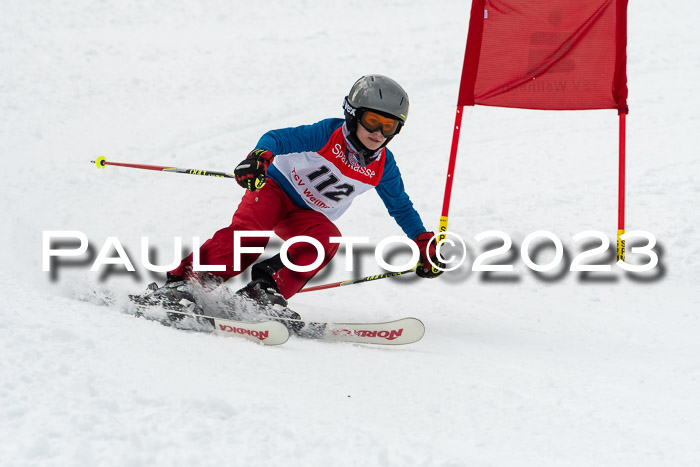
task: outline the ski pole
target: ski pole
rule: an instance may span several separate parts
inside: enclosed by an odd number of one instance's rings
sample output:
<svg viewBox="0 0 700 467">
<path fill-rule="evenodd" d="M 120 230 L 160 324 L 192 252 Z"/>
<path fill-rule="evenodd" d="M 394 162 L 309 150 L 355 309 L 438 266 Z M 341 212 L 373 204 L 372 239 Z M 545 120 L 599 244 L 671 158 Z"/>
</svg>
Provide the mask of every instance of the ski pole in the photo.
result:
<svg viewBox="0 0 700 467">
<path fill-rule="evenodd" d="M 415 267 L 406 271 L 394 272 L 368 276 L 358 279 L 342 281 L 316 286 L 309 287 L 301 289 L 299 292 L 309 292 L 344 286 L 368 282 L 371 281 L 388 278 L 415 272 L 416 268 Z"/>
<path fill-rule="evenodd" d="M 100 156 L 94 161 L 90 161 L 93 163 L 100 169 L 104 169 L 108 165 L 124 167 L 158 171 L 198 175 L 229 178 L 235 178 L 234 174 L 221 172 L 196 169 L 187 169 L 172 167 L 141 164 L 135 164 L 115 162 L 108 162 L 104 156 Z"/>
</svg>

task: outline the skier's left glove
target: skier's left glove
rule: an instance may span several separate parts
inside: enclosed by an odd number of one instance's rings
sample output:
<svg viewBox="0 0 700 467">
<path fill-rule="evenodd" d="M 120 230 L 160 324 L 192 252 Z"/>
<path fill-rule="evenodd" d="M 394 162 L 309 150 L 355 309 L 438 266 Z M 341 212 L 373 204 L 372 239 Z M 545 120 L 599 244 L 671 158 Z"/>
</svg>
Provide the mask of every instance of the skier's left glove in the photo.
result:
<svg viewBox="0 0 700 467">
<path fill-rule="evenodd" d="M 234 169 L 234 175 L 236 180 L 239 185 L 253 192 L 258 190 L 264 186 L 266 179 L 267 169 L 275 156 L 270 151 L 262 149 L 255 149 L 249 153 L 247 157 Z"/>
<path fill-rule="evenodd" d="M 434 232 L 423 232 L 413 239 L 419 248 L 420 256 L 416 269 L 416 273 L 419 277 L 426 278 L 434 278 L 442 274 L 445 266 L 439 259 L 436 250 L 436 242 L 429 242 L 434 236 Z M 429 258 L 435 266 L 431 265 Z"/>
</svg>

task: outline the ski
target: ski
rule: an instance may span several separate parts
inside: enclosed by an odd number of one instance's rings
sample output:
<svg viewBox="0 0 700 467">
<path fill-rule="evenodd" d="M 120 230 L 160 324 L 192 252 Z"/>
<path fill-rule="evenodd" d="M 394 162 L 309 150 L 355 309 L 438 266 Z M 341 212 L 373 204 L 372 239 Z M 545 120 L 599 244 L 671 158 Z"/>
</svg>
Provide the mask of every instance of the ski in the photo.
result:
<svg viewBox="0 0 700 467">
<path fill-rule="evenodd" d="M 305 322 L 305 326 L 296 334 L 300 337 L 333 341 L 381 345 L 401 345 L 414 343 L 420 340 L 425 333 L 425 326 L 419 319 L 409 317 L 397 320 L 385 322 L 345 323 L 329 323 Z"/>
<path fill-rule="evenodd" d="M 258 322 L 246 322 L 220 318 L 212 318 L 214 322 L 214 333 L 224 336 L 230 336 L 241 337 L 265 345 L 280 345 L 288 341 L 290 335 L 286 326 L 278 321 L 274 321 L 270 320 Z"/>
<path fill-rule="evenodd" d="M 212 316 L 177 310 L 139 306 L 135 315 L 160 322 L 159 323 L 179 329 L 213 333 L 217 335 L 239 337 L 261 344 L 271 346 L 284 344 L 289 339 L 290 333 L 284 324 L 276 320 L 269 320 L 250 322 Z M 178 319 L 173 319 L 172 314 L 178 315 Z"/>
</svg>

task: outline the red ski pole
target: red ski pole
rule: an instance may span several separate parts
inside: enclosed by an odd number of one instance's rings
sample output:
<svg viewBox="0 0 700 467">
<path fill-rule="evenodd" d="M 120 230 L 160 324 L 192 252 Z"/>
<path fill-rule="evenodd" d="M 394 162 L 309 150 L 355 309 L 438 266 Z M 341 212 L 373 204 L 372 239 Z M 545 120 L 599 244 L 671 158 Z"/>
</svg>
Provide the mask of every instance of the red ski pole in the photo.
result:
<svg viewBox="0 0 700 467">
<path fill-rule="evenodd" d="M 93 163 L 100 169 L 104 169 L 107 165 L 158 171 L 207 176 L 229 178 L 235 178 L 234 174 L 221 172 L 196 169 L 186 169 L 166 166 L 162 166 L 141 164 L 135 164 L 115 162 L 108 162 L 104 156 L 100 156 L 94 161 L 90 161 Z"/>
<path fill-rule="evenodd" d="M 344 286 L 368 282 L 371 281 L 388 278 L 410 273 L 415 272 L 416 268 L 413 268 L 408 270 L 397 272 L 385 273 L 377 275 L 368 276 L 358 279 L 349 280 L 304 288 L 298 292 L 308 292 Z"/>
</svg>

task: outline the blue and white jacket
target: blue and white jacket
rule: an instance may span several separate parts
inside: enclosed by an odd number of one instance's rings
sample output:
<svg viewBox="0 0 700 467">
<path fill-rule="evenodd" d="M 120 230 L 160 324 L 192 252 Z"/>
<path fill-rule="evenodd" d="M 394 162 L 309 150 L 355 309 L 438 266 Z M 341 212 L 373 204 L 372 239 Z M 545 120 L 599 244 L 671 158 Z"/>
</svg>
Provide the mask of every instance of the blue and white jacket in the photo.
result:
<svg viewBox="0 0 700 467">
<path fill-rule="evenodd" d="M 422 221 L 404 189 L 402 178 L 391 151 L 385 148 L 380 149 L 379 157 L 364 168 L 358 163 L 355 150 L 346 138 L 347 129 L 343 119 L 332 118 L 323 120 L 314 124 L 268 131 L 261 138 L 255 148 L 270 150 L 275 157 L 267 173 L 298 206 L 320 212 L 331 220 L 336 220 L 346 211 L 356 196 L 375 188 L 389 212 L 410 239 L 425 231 Z"/>
</svg>

